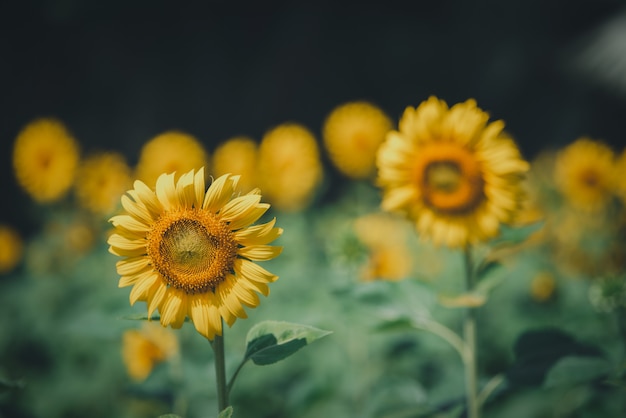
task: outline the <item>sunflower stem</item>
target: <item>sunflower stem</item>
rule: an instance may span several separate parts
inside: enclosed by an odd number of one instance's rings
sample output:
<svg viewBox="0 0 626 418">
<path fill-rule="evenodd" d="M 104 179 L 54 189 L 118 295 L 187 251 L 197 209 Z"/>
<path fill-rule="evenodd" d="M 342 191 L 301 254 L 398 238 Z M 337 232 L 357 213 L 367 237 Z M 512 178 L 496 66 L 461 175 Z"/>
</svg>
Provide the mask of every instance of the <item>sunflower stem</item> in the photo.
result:
<svg viewBox="0 0 626 418">
<path fill-rule="evenodd" d="M 467 418 L 480 418 L 480 406 L 478 402 L 477 389 L 476 338 L 476 312 L 475 308 L 469 307 L 466 308 L 463 329 L 463 333 L 467 355 L 463 359 L 465 370 L 465 379 L 467 403 Z M 464 250 L 464 257 L 466 284 L 468 293 L 473 290 L 475 283 L 475 278 L 473 272 L 473 265 L 471 251 L 471 247 L 468 243 Z"/>
<path fill-rule="evenodd" d="M 228 388 L 226 382 L 225 362 L 224 345 L 224 339 L 223 335 L 216 335 L 211 344 L 214 352 L 215 370 L 217 391 L 218 409 L 218 413 L 229 407 L 229 397 Z M 223 326 L 222 331 L 223 333 Z"/>
</svg>

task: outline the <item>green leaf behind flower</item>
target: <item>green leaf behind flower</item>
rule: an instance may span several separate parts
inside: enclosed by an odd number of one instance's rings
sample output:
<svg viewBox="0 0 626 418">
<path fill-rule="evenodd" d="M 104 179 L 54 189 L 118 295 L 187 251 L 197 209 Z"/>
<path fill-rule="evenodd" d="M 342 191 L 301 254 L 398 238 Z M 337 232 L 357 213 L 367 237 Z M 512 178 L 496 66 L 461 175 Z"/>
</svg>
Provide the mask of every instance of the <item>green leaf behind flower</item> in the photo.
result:
<svg viewBox="0 0 626 418">
<path fill-rule="evenodd" d="M 280 321 L 263 321 L 252 327 L 248 333 L 246 339 L 246 350 L 244 361 L 250 359 L 257 365 L 269 365 L 281 360 L 291 355 L 303 347 L 318 339 L 330 334 L 331 332 L 308 326 Z"/>
<path fill-rule="evenodd" d="M 233 414 L 233 410 L 232 406 L 229 406 L 219 413 L 218 418 L 231 418 Z"/>
</svg>

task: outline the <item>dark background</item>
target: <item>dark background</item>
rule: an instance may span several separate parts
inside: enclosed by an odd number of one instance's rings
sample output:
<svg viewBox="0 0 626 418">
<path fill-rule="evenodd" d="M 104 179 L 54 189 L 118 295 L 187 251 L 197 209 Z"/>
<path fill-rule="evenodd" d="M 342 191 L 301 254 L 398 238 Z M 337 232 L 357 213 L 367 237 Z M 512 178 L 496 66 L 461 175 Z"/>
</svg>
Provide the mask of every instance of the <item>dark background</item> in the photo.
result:
<svg viewBox="0 0 626 418">
<path fill-rule="evenodd" d="M 579 69 L 581 53 L 598 47 L 592 43 L 600 29 L 626 9 L 623 0 L 474 0 L 350 2 L 319 1 L 308 3 L 281 1 L 104 1 L 59 0 L 0 2 L 0 141 L 1 145 L 0 184 L 4 196 L 0 221 L 27 226 L 23 208 L 34 204 L 16 187 L 11 165 L 12 144 L 19 130 L 35 117 L 54 116 L 63 120 L 81 143 L 83 154 L 96 150 L 122 151 L 134 165 L 142 143 L 168 129 L 180 129 L 197 136 L 211 153 L 219 141 L 241 133 L 258 139 L 275 124 L 293 120 L 307 126 L 318 135 L 326 114 L 343 102 L 364 98 L 380 106 L 396 121 L 406 106 L 417 105 L 433 93 L 451 104 L 473 97 L 493 118 L 504 119 L 527 159 L 533 157 L 540 149 L 567 144 L 583 134 L 607 141 L 620 151 L 625 137 L 626 91 Z"/>
</svg>

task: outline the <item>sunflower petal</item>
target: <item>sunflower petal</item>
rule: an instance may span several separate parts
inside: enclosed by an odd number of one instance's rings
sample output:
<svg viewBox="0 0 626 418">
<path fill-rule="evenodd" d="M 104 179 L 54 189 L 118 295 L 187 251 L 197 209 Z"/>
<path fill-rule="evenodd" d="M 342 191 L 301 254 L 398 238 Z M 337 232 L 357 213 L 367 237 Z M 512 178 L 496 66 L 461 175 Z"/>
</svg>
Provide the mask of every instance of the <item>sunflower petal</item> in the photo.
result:
<svg viewBox="0 0 626 418">
<path fill-rule="evenodd" d="M 283 247 L 279 246 L 259 245 L 250 246 L 239 248 L 238 253 L 240 256 L 256 261 L 262 261 L 269 260 L 278 256 L 282 251 Z"/>
<path fill-rule="evenodd" d="M 233 176 L 229 174 L 225 174 L 213 181 L 206 192 L 202 208 L 212 213 L 216 213 L 230 200 L 234 193 L 236 185 L 239 179 L 239 176 Z"/>
<path fill-rule="evenodd" d="M 276 217 L 272 220 L 264 224 L 256 225 L 243 229 L 234 232 L 235 239 L 243 246 L 268 244 L 278 238 L 283 232 L 283 228 L 274 228 Z"/>
<path fill-rule="evenodd" d="M 176 194 L 176 187 L 174 183 L 175 173 L 171 173 L 169 174 L 163 174 L 158 177 L 156 184 L 156 195 L 158 200 L 161 204 L 164 210 L 171 210 L 176 208 L 180 205 Z"/>
</svg>

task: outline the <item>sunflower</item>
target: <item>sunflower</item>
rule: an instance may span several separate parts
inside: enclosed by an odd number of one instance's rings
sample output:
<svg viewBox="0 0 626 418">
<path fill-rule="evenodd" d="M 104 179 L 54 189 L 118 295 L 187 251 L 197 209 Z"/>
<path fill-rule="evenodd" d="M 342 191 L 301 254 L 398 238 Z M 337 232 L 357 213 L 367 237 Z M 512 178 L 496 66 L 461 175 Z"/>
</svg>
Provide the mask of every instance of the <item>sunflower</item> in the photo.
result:
<svg viewBox="0 0 626 418">
<path fill-rule="evenodd" d="M 408 237 L 406 220 L 395 217 L 387 213 L 373 213 L 358 217 L 354 222 L 353 227 L 355 233 L 360 242 L 367 248 L 368 258 L 366 263 L 361 270 L 361 277 L 365 282 L 378 279 L 394 281 L 406 278 L 411 272 L 413 258 L 407 242 Z"/>
<path fill-rule="evenodd" d="M 390 119 L 382 110 L 370 103 L 358 101 L 346 103 L 335 108 L 326 119 L 323 129 L 323 140 L 330 159 L 340 172 L 352 179 L 368 179 L 375 171 L 375 157 L 377 149 L 384 139 L 386 134 L 392 127 L 392 123 Z"/>
<path fill-rule="evenodd" d="M 216 148 L 213 154 L 212 165 L 214 175 L 218 177 L 227 173 L 233 173 L 241 176 L 239 184 L 240 189 L 245 192 L 253 189 L 256 185 L 257 144 L 253 139 L 243 136 L 231 138 L 225 141 Z"/>
<path fill-rule="evenodd" d="M 185 173 L 192 169 L 197 170 L 208 165 L 208 154 L 200 141 L 192 135 L 178 131 L 168 131 L 154 137 L 143 145 L 136 168 L 137 178 L 153 188 L 158 176 L 163 173 Z"/>
<path fill-rule="evenodd" d="M 6 225 L 0 225 L 0 274 L 5 274 L 10 272 L 19 264 L 22 259 L 24 247 L 22 239 L 20 235 L 13 227 Z"/>
<path fill-rule="evenodd" d="M 145 323 L 141 329 L 134 329 L 126 330 L 122 337 L 122 358 L 129 376 L 134 380 L 139 382 L 145 380 L 150 374 L 156 365 L 169 359 L 177 355 L 179 351 L 178 341 L 174 333 L 168 330 L 150 323 Z"/>
<path fill-rule="evenodd" d="M 322 179 L 323 173 L 317 141 L 311 132 L 302 125 L 294 123 L 284 123 L 268 131 L 264 136 L 260 144 L 258 158 L 259 184 L 274 207 L 282 211 L 293 212 L 304 209 L 310 204 L 317 189 Z"/>
<path fill-rule="evenodd" d="M 616 191 L 615 176 L 616 169 L 615 156 L 611 148 L 602 142 L 583 137 L 570 144 L 557 154 L 554 169 L 554 173 L 556 186 L 572 207 L 588 212 L 596 212 L 606 207 Z"/>
<path fill-rule="evenodd" d="M 119 203 L 119 197 L 131 186 L 131 170 L 125 159 L 121 154 L 113 152 L 105 152 L 92 155 L 84 159 L 80 165 L 78 170 L 78 174 L 75 185 L 76 196 L 80 205 L 94 213 L 104 215 L 111 214 L 116 208 Z"/>
<path fill-rule="evenodd" d="M 119 287 L 133 286 L 129 302 L 146 301 L 149 317 L 158 309 L 162 325 L 180 329 L 186 317 L 190 318 L 198 332 L 210 340 L 222 333 L 222 318 L 230 326 L 239 318 L 247 318 L 243 306 L 256 307 L 259 303 L 257 292 L 267 296 L 269 292 L 268 283 L 275 281 L 278 277 L 252 262 L 272 259 L 280 254 L 282 247 L 266 245 L 282 234 L 282 229 L 274 226 L 275 219 L 263 224 L 252 226 L 269 208 L 268 204 L 260 203 L 260 191 L 256 189 L 244 195 L 234 195 L 239 177 L 226 174 L 216 179 L 205 192 L 204 169 L 192 170 L 185 174 L 175 183 L 173 173 L 161 175 L 156 181 L 156 192 L 139 180 L 134 183 L 134 188 L 121 198 L 121 203 L 127 213 L 110 218 L 116 230 L 109 238 L 110 252 L 125 258 L 117 263 L 117 271 L 121 276 Z"/>
<path fill-rule="evenodd" d="M 13 153 L 13 163 L 14 171 L 18 184 L 36 201 L 40 203 L 50 203 L 63 197 L 73 184 L 79 160 L 78 144 L 61 122 L 51 118 L 42 118 L 34 121 L 25 126 L 16 138 Z"/>
<path fill-rule="evenodd" d="M 432 239 L 434 243 L 457 247 L 486 240 L 499 234 L 499 223 L 512 221 L 521 204 L 523 175 L 529 168 L 528 163 L 522 159 L 514 141 L 503 132 L 504 125 L 502 121 L 488 122 L 488 115 L 477 107 L 474 99 L 449 107 L 445 102 L 433 96 L 416 108 L 408 107 L 401 118 L 398 131 L 390 131 L 377 153 L 378 183 L 383 189 L 382 209 L 403 212 L 415 221 L 416 227 L 422 237 Z"/>
</svg>

